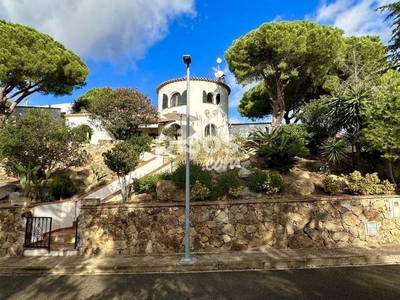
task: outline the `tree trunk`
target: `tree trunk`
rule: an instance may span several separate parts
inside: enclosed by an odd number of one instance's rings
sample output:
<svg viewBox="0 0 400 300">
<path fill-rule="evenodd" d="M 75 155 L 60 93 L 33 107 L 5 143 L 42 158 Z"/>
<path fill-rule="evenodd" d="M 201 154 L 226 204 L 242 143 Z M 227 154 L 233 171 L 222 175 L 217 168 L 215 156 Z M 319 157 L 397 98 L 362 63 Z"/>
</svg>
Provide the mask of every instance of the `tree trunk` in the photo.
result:
<svg viewBox="0 0 400 300">
<path fill-rule="evenodd" d="M 361 168 L 361 145 L 358 144 L 360 143 L 356 143 L 356 155 L 355 159 L 356 157 L 355 163 L 356 165 L 355 166 L 356 170 L 362 171 Z"/>
<path fill-rule="evenodd" d="M 284 117 L 286 112 L 285 108 L 284 93 L 284 87 L 279 83 L 279 79 L 277 79 L 276 97 L 272 92 L 267 80 L 266 81 L 266 77 L 264 80 L 264 85 L 271 102 L 272 110 L 272 127 L 275 128 L 280 126 Z"/>
<path fill-rule="evenodd" d="M 1 112 L 0 113 L 0 128 L 1 130 L 4 125 L 7 119 L 7 115 L 5 113 Z"/>
<path fill-rule="evenodd" d="M 393 167 L 392 160 L 390 159 L 388 160 L 389 172 L 390 176 L 393 184 L 396 184 L 396 182 L 393 172 Z"/>
</svg>

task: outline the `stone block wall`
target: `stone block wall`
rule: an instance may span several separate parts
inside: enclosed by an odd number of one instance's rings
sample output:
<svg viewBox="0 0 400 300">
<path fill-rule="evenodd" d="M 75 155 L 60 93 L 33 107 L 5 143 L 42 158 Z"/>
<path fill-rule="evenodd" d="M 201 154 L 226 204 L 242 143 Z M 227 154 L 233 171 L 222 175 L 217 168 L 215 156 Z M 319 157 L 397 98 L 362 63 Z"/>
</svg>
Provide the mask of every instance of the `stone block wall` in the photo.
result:
<svg viewBox="0 0 400 300">
<path fill-rule="evenodd" d="M 13 207 L 11 206 L 7 207 L 0 207 L 0 256 L 23 256 L 23 249 L 25 232 L 26 222 L 26 216 L 32 216 L 32 208 L 20 207 Z"/>
<path fill-rule="evenodd" d="M 326 200 L 307 200 L 263 199 L 223 202 L 197 202 L 191 204 L 191 249 L 195 252 L 207 252 L 240 251 L 273 248 L 277 249 L 281 248 L 342 247 L 354 246 L 361 247 L 370 245 L 400 243 L 400 218 L 390 218 L 389 202 L 392 198 L 375 196 L 374 198 L 366 197 L 327 198 Z M 114 205 L 82 208 L 79 220 L 79 248 L 84 255 L 99 254 L 112 255 L 116 254 L 177 253 L 184 251 L 184 205 L 180 203 L 138 204 Z M 369 222 L 378 226 L 376 235 L 367 235 L 365 224 Z"/>
</svg>

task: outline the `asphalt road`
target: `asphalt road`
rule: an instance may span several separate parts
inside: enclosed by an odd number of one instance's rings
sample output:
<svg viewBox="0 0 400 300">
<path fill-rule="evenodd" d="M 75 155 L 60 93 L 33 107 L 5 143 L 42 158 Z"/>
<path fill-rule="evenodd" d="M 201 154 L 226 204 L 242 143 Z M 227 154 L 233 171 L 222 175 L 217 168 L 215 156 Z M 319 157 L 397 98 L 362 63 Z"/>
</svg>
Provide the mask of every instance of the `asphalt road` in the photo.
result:
<svg viewBox="0 0 400 300">
<path fill-rule="evenodd" d="M 71 299 L 77 300 L 84 299 L 221 299 L 231 300 L 238 299 L 242 300 L 251 299 L 325 299 L 377 299 L 381 300 L 390 299 L 400 299 L 400 266 L 375 266 L 373 267 L 358 267 L 290 270 L 256 271 L 234 272 L 169 274 L 144 274 L 140 275 L 126 274 L 81 276 L 77 275 L 65 276 L 4 276 L 0 278 L 0 299 L 33 299 L 56 300 Z"/>
</svg>

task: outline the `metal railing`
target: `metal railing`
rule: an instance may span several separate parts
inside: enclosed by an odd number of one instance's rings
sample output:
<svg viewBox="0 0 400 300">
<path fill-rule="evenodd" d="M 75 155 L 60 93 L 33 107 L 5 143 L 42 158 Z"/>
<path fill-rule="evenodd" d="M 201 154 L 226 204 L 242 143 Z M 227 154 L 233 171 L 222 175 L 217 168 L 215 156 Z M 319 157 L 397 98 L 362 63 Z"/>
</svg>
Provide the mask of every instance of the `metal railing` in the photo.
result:
<svg viewBox="0 0 400 300">
<path fill-rule="evenodd" d="M 78 227 L 79 217 L 76 218 L 75 229 L 75 240 L 74 249 L 77 249 L 78 243 Z"/>
<path fill-rule="evenodd" d="M 51 237 L 52 217 L 27 217 L 26 226 L 25 236 L 24 247 L 41 248 L 46 248 L 50 250 Z"/>
</svg>

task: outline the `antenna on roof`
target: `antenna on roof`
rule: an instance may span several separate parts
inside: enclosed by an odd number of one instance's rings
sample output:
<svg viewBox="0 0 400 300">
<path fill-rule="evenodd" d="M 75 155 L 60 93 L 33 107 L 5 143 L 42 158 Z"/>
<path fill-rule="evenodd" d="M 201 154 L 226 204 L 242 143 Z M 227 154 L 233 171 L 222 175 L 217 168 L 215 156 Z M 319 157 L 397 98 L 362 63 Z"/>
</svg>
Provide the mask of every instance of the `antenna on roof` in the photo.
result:
<svg viewBox="0 0 400 300">
<path fill-rule="evenodd" d="M 218 78 L 219 79 L 223 77 L 224 75 L 223 71 L 220 68 L 220 63 L 223 61 L 221 60 L 223 59 L 219 58 L 218 57 L 216 61 L 218 65 L 217 68 L 213 68 L 214 70 L 214 76 Z"/>
</svg>

